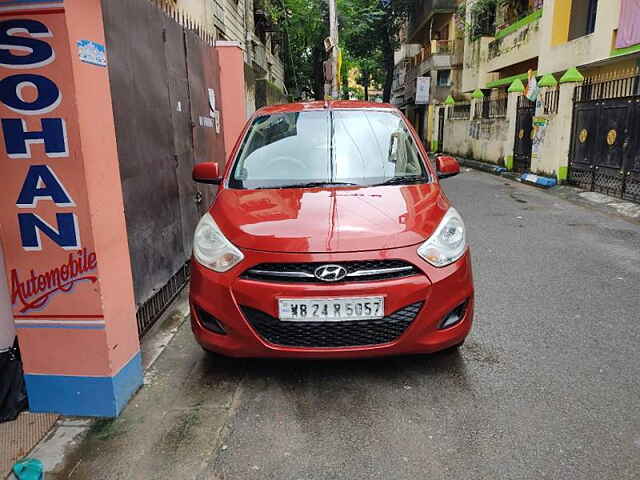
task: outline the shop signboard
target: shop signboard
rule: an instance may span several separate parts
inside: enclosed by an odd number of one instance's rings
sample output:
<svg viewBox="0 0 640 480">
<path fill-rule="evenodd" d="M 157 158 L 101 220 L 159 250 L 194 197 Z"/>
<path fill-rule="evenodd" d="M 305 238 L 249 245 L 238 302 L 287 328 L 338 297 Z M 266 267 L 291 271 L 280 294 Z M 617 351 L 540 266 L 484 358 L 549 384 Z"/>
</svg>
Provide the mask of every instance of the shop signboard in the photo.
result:
<svg viewBox="0 0 640 480">
<path fill-rule="evenodd" d="M 3 207 L 0 211 L 0 219 L 10 298 L 17 328 L 38 328 L 43 326 L 61 328 L 104 329 L 98 279 L 98 260 L 94 251 L 75 104 L 72 73 L 72 54 L 81 56 L 80 61 L 86 61 L 87 49 L 70 50 L 62 0 L 34 1 L 0 1 L 0 119 L 2 135 L 0 156 L 3 184 L 0 194 Z M 95 45 L 87 41 L 81 41 L 78 46 Z M 93 64 L 100 65 L 98 57 Z"/>
<path fill-rule="evenodd" d="M 426 77 L 422 76 L 416 78 L 416 85 L 415 104 L 419 105 L 423 105 L 428 103 L 430 90 L 431 77 Z"/>
</svg>

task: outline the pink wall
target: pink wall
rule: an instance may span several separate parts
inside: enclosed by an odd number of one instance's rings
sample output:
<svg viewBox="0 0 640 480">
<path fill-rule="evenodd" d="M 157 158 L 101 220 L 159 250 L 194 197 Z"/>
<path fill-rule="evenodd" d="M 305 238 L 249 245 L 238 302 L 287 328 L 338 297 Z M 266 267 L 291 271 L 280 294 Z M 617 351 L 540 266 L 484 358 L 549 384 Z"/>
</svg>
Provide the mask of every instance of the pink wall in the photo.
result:
<svg viewBox="0 0 640 480">
<path fill-rule="evenodd" d="M 245 84 L 244 77 L 244 63 L 243 50 L 234 42 L 216 42 L 215 48 L 218 53 L 218 58 L 220 77 L 220 97 L 223 131 L 226 156 L 225 163 L 228 161 L 237 140 L 243 129 L 246 122 L 245 114 L 246 110 Z"/>
<path fill-rule="evenodd" d="M 33 325 L 44 322 L 58 323 L 76 321 L 97 326 L 104 324 L 101 300 L 100 267 L 88 268 L 63 287 L 62 282 L 38 282 L 47 274 L 58 271 L 71 260 L 84 259 L 85 248 L 88 256 L 96 253 L 92 230 L 86 183 L 85 166 L 81 152 L 78 120 L 74 95 L 74 83 L 65 13 L 61 11 L 28 15 L 27 20 L 39 22 L 49 30 L 51 37 L 44 37 L 54 50 L 55 60 L 43 66 L 15 69 L 0 67 L 3 77 L 31 74 L 46 78 L 57 86 L 62 97 L 60 103 L 46 113 L 46 118 L 63 119 L 67 141 L 67 153 L 46 154 L 44 143 L 32 144 L 26 156 L 9 152 L 4 142 L 3 174 L 4 188 L 0 192 L 0 199 L 4 208 L 0 209 L 0 222 L 2 226 L 6 268 L 8 272 L 14 315 L 19 331 L 22 350 L 38 352 L 24 357 L 25 370 L 37 373 L 67 373 L 68 348 L 73 349 L 80 343 L 104 342 L 105 331 L 77 331 L 79 339 L 60 330 L 56 331 L 34 329 Z M 25 233 L 20 230 L 18 215 L 34 215 L 61 231 L 56 214 L 74 215 L 77 228 L 77 246 L 62 248 L 46 235 L 39 231 L 40 247 L 25 246 Z M 15 201 L 24 187 L 31 166 L 46 165 L 72 200 L 69 205 L 62 205 L 42 196 L 32 207 L 18 206 Z M 43 114 L 21 114 L 0 102 L 0 117 L 3 121 L 20 119 L 29 131 L 43 130 Z M 89 362 L 96 374 L 102 375 L 108 372 L 103 358 L 96 362 Z M 26 87 L 22 94 L 29 100 L 36 100 L 39 91 Z M 42 350 L 42 345 L 54 342 L 61 347 L 59 351 Z M 31 283 L 32 275 L 38 278 Z"/>
<path fill-rule="evenodd" d="M 108 73 L 108 69 L 81 62 L 77 54 L 72 59 L 75 87 L 75 99 L 79 123 L 92 127 L 80 129 L 81 154 L 85 158 L 86 182 L 95 247 L 100 259 L 109 259 L 100 263 L 100 282 L 110 286 L 102 291 L 102 305 L 104 317 L 110 320 L 107 325 L 107 347 L 111 353 L 109 361 L 111 375 L 139 351 L 139 347 L 132 279 L 120 175 Z M 66 0 L 67 24 L 71 33 L 71 44 L 80 39 L 89 39 L 104 45 L 105 39 L 100 0 Z M 97 96 L 96 91 L 106 93 Z"/>
<path fill-rule="evenodd" d="M 3 187 L 0 191 L 0 222 L 12 311 L 18 333 L 31 408 L 40 411 L 106 416 L 115 415 L 141 383 L 138 336 L 108 73 L 101 51 L 105 43 L 100 0 L 26 0 L 20 3 L 0 0 L 0 26 L 9 36 L 29 38 L 31 52 L 4 47 L 6 60 L 0 70 L 3 81 L 0 108 L 3 138 L 1 155 Z"/>
</svg>

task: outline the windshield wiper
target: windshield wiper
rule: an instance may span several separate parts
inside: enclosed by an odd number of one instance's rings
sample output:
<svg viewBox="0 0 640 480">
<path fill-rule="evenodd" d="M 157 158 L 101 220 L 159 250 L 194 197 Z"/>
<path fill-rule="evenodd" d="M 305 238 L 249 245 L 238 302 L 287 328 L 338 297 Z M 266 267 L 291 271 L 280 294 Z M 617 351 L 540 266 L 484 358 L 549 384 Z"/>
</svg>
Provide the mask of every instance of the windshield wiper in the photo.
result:
<svg viewBox="0 0 640 480">
<path fill-rule="evenodd" d="M 262 187 L 265 188 L 275 188 L 273 189 L 282 188 L 309 188 L 314 187 L 337 186 L 354 186 L 359 184 L 348 182 L 339 182 L 326 181 L 322 182 L 309 182 L 296 184 L 280 185 L 275 186 L 271 187 Z"/>
<path fill-rule="evenodd" d="M 416 175 L 412 176 L 398 176 L 390 178 L 376 185 L 388 185 L 409 184 L 418 183 L 422 182 L 426 182 L 430 179 L 428 177 L 420 175 Z"/>
</svg>

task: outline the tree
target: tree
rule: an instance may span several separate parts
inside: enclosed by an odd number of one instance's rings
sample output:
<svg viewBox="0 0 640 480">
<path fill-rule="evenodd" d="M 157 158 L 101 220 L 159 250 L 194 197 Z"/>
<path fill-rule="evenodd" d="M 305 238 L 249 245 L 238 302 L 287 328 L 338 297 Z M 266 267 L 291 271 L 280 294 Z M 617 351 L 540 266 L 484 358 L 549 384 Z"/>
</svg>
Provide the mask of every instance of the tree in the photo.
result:
<svg viewBox="0 0 640 480">
<path fill-rule="evenodd" d="M 371 74 L 378 77 L 381 71 L 383 75 L 383 101 L 390 102 L 394 65 L 394 50 L 399 47 L 399 31 L 408 18 L 409 13 L 415 6 L 414 0 L 394 0 L 386 4 L 378 0 L 338 0 L 338 7 L 341 20 L 340 40 L 344 47 L 360 66 L 363 73 L 367 73 L 366 80 Z M 374 67 L 371 62 L 376 62 Z"/>
<path fill-rule="evenodd" d="M 324 95 L 324 86 L 322 64 L 326 57 L 323 45 L 324 38 L 328 35 L 328 8 L 325 0 L 270 0 L 270 11 L 275 23 L 281 28 L 284 40 L 283 61 L 285 72 L 285 84 L 292 98 L 296 100 L 309 98 L 322 99 Z"/>
<path fill-rule="evenodd" d="M 390 101 L 394 64 L 394 51 L 399 45 L 398 34 L 416 0 L 393 0 L 386 5 L 379 0 L 337 0 L 340 44 L 343 52 L 343 83 L 350 68 L 357 68 L 360 73 L 359 81 L 365 88 L 365 98 L 372 82 L 383 85 L 383 101 Z M 261 0 L 265 2 L 278 2 L 269 4 L 275 22 L 282 27 L 284 38 L 283 62 L 285 66 L 285 85 L 294 98 L 324 98 L 324 86 L 322 62 L 328 58 L 323 46 L 323 41 L 328 35 L 328 6 L 325 0 Z M 348 84 L 343 89 L 343 95 L 348 95 Z"/>
</svg>

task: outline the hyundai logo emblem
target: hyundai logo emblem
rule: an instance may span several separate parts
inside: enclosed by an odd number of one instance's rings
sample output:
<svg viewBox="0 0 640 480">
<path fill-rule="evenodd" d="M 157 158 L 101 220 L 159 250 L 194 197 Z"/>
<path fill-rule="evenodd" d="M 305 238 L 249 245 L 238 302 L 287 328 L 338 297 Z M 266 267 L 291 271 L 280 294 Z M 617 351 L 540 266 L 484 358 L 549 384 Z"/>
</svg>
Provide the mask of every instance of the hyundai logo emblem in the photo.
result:
<svg viewBox="0 0 640 480">
<path fill-rule="evenodd" d="M 343 267 L 339 265 L 330 264 L 321 266 L 315 269 L 314 274 L 316 278 L 322 281 L 327 282 L 334 282 L 339 281 L 345 278 L 347 274 L 347 270 Z"/>
</svg>

